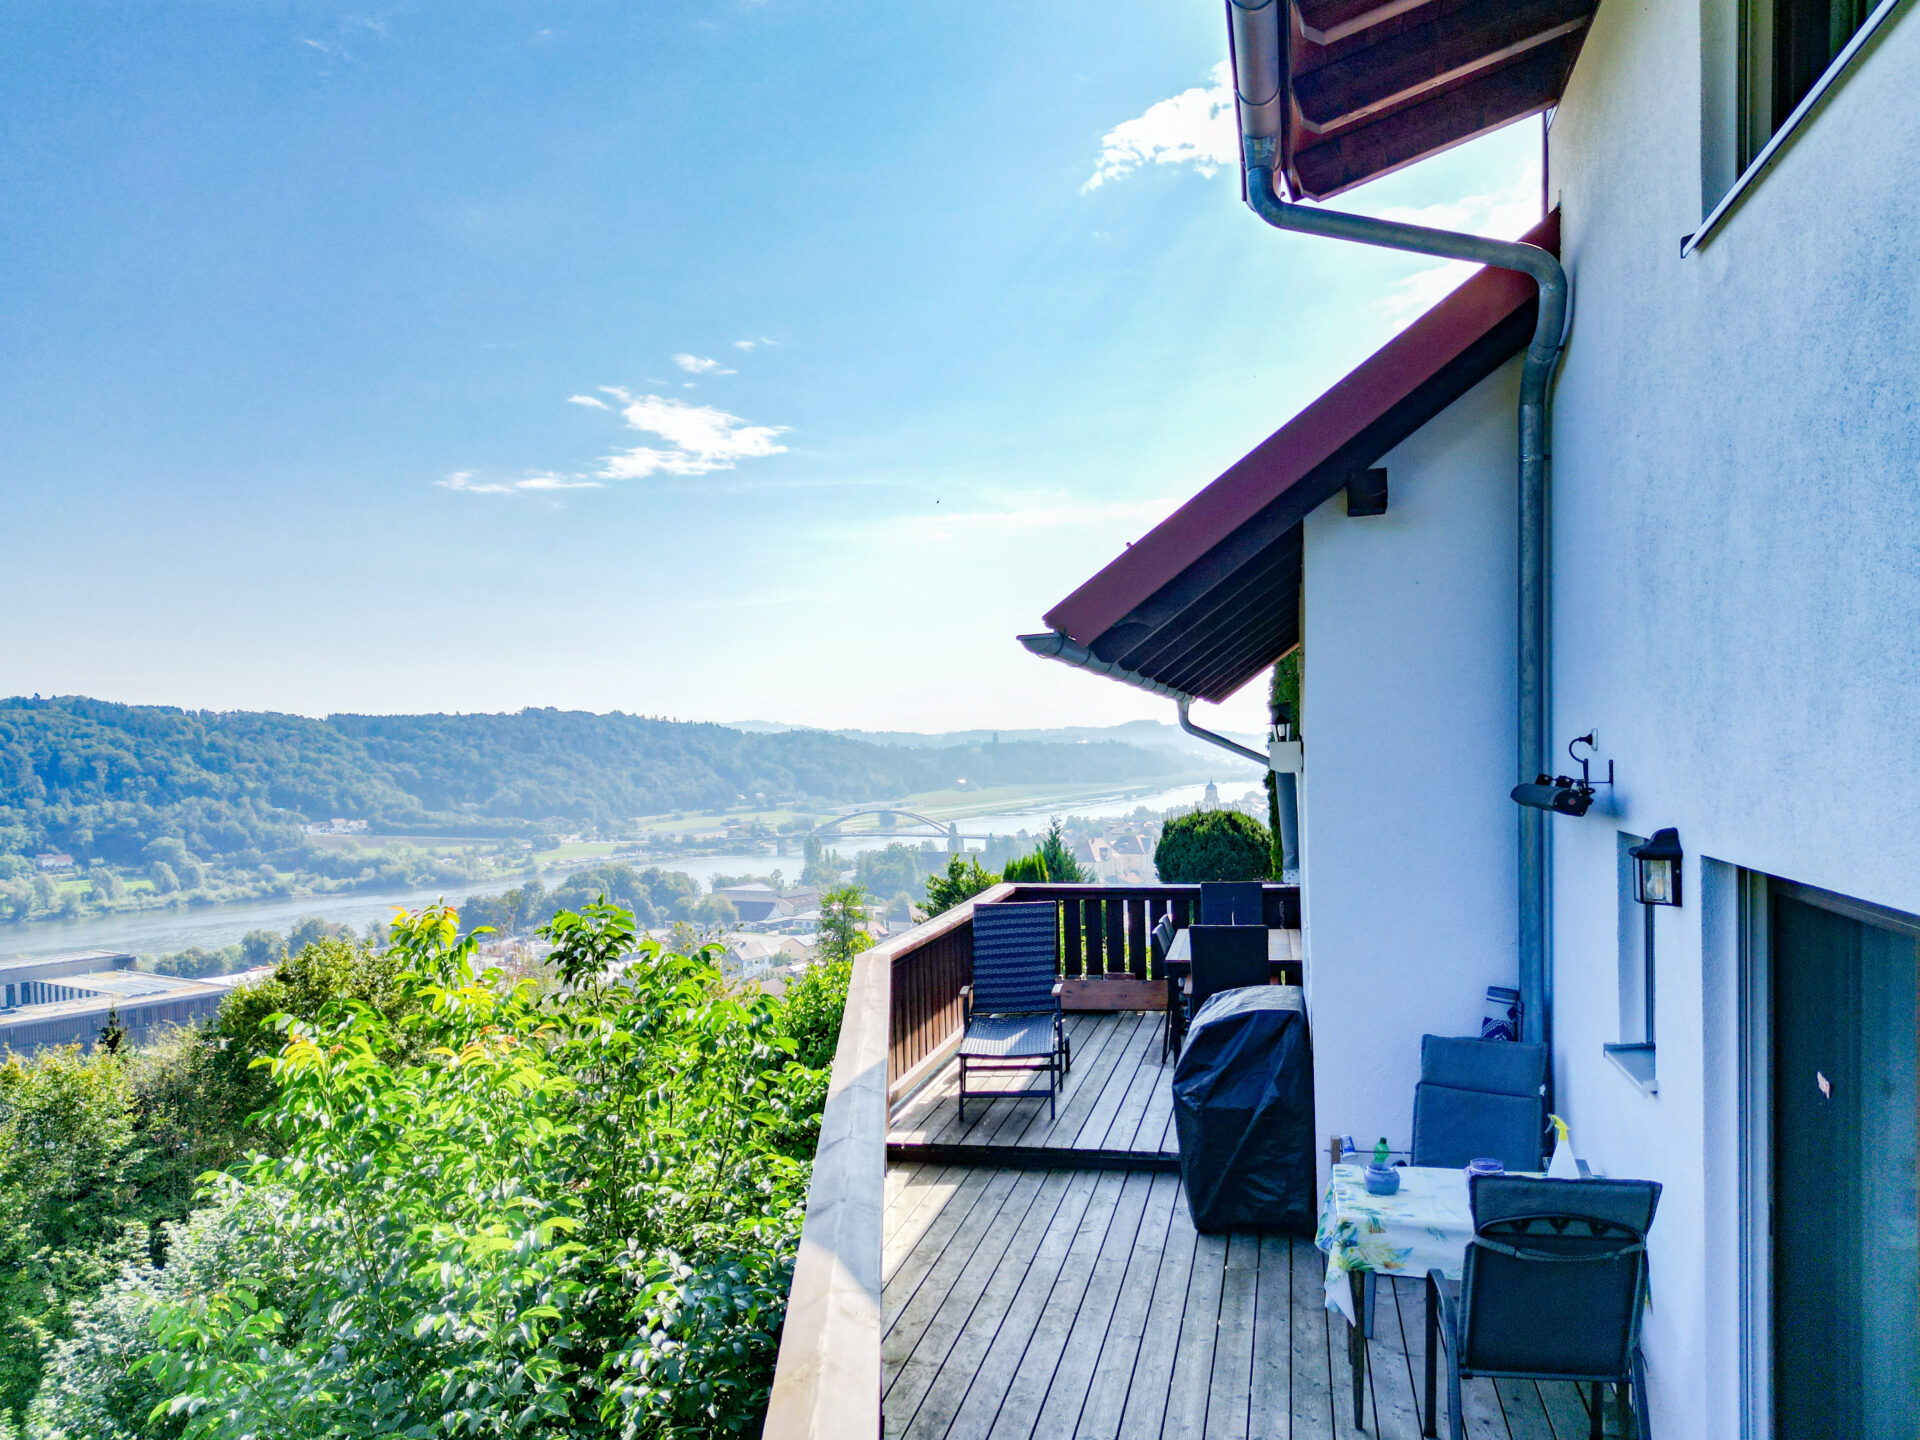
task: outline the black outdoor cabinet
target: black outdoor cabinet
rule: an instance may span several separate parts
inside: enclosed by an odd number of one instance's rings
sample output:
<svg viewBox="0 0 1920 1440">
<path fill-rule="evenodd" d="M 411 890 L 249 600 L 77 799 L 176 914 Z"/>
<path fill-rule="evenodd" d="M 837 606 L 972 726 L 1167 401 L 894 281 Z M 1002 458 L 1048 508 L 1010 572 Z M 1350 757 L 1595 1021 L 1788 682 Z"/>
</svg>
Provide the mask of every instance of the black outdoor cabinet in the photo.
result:
<svg viewBox="0 0 1920 1440">
<path fill-rule="evenodd" d="M 1193 1019 L 1172 1080 L 1174 1113 L 1183 1183 L 1195 1229 L 1209 1234 L 1240 1227 L 1312 1232 L 1317 1217 L 1312 1057 L 1302 993 L 1299 987 L 1270 985 L 1227 990 L 1211 997 Z"/>
</svg>

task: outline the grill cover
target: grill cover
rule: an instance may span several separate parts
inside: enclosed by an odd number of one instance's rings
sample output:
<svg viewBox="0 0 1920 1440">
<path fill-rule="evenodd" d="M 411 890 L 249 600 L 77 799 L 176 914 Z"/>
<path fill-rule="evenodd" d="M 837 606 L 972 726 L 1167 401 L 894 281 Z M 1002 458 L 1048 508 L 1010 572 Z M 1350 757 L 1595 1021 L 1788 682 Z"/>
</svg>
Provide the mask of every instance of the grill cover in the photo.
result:
<svg viewBox="0 0 1920 1440">
<path fill-rule="evenodd" d="M 1207 1233 L 1253 1227 L 1312 1232 L 1315 1221 L 1314 1093 L 1310 1042 L 1301 989 L 1290 986 L 1259 986 L 1224 991 L 1210 998 L 1193 1020 L 1171 1084 L 1183 1184 L 1195 1229 Z"/>
</svg>

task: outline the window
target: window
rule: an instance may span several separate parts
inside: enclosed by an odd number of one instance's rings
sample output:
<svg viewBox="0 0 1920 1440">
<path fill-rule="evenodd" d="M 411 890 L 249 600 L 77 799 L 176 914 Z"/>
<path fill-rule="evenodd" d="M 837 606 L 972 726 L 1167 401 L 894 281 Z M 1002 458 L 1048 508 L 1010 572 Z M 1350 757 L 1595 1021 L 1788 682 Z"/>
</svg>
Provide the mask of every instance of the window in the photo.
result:
<svg viewBox="0 0 1920 1440">
<path fill-rule="evenodd" d="M 1752 162 L 1775 132 L 1779 130 L 1865 22 L 1872 8 L 1869 0 L 1746 0 L 1742 40 L 1743 132 L 1741 150 L 1741 166 Z"/>
<path fill-rule="evenodd" d="M 1647 1094 L 1658 1093 L 1655 1075 L 1654 938 L 1655 906 L 1638 903 L 1635 881 L 1635 861 L 1629 849 L 1646 843 L 1645 838 L 1621 831 L 1617 836 L 1617 872 L 1619 1041 L 1603 1047 L 1610 1058 Z"/>
</svg>

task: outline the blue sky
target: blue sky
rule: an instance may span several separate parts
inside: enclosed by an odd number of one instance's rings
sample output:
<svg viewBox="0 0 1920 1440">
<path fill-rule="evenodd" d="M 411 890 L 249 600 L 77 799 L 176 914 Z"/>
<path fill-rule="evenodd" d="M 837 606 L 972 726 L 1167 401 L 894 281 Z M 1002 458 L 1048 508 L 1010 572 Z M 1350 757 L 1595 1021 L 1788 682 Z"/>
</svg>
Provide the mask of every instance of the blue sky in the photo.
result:
<svg viewBox="0 0 1920 1440">
<path fill-rule="evenodd" d="M 17 9 L 0 73 L 0 550 L 15 618 L 0 646 L 4 689 L 207 707 L 304 711 L 494 710 L 541 704 L 691 717 L 910 728 L 1107 722 L 1163 712 L 1160 702 L 1025 656 L 1012 635 L 1458 281 L 1448 266 L 1269 232 L 1238 203 L 1217 4 L 882 5 L 823 0 L 335 7 L 206 3 Z M 1462 147 L 1346 197 L 1353 207 L 1512 235 L 1538 215 L 1538 121 Z M 1251 726 L 1258 698 L 1245 692 L 1223 718 Z"/>
</svg>

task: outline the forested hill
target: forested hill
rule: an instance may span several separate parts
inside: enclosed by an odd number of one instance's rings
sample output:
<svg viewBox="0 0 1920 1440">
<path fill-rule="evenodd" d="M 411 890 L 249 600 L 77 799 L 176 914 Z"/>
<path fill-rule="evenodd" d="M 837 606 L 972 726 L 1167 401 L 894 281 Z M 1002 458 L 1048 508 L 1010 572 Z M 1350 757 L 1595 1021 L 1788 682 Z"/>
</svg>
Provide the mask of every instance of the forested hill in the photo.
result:
<svg viewBox="0 0 1920 1440">
<path fill-rule="evenodd" d="M 507 715 L 333 716 L 323 720 L 261 712 L 200 712 L 64 698 L 0 700 L 0 854 L 31 854 L 50 847 L 114 863 L 136 863 L 150 839 L 172 835 L 203 858 L 249 850 L 269 853 L 298 843 L 301 823 L 335 817 L 366 819 L 371 830 L 513 832 L 545 821 L 598 828 L 643 815 L 733 806 L 819 805 L 885 798 L 949 786 L 962 775 L 973 785 L 1143 781 L 1163 776 L 1181 763 L 1169 753 L 1120 744 L 987 743 L 928 751 L 878 745 L 813 730 L 751 735 L 722 725 L 541 709 Z"/>
</svg>

